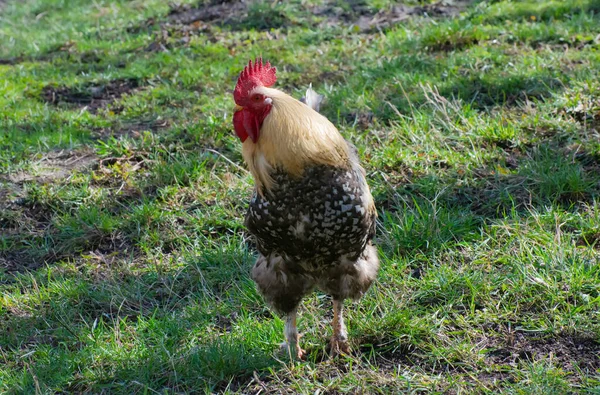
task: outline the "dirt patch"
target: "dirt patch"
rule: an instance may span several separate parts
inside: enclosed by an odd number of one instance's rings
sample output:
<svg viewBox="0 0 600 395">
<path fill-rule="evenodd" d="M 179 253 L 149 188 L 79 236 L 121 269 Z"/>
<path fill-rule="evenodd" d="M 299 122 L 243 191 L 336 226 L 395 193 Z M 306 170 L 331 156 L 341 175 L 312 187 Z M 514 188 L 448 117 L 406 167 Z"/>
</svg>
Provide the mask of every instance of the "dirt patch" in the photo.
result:
<svg viewBox="0 0 600 395">
<path fill-rule="evenodd" d="M 116 233 L 108 234 L 90 228 L 86 228 L 84 233 L 51 246 L 50 248 L 34 251 L 30 248 L 21 248 L 16 250 L 5 252 L 0 252 L 0 268 L 9 272 L 21 272 L 37 269 L 47 264 L 52 264 L 65 259 L 78 260 L 83 253 L 109 256 L 117 251 L 120 255 L 125 255 L 129 252 L 135 251 L 135 248 L 126 240 Z M 48 222 L 44 227 L 39 229 L 36 233 L 21 233 L 28 238 L 34 236 L 52 239 L 54 237 L 62 237 Z"/>
<path fill-rule="evenodd" d="M 219 42 L 231 49 L 234 44 L 229 44 L 219 29 L 211 29 L 214 27 L 225 28 L 229 30 L 238 31 L 247 29 L 268 30 L 285 26 L 290 22 L 280 5 L 262 6 L 258 3 L 242 1 L 231 1 L 227 2 L 214 2 L 199 6 L 183 5 L 174 7 L 167 17 L 167 21 L 159 25 L 159 30 L 154 33 L 154 40 L 145 50 L 149 52 L 162 52 L 170 50 L 176 47 L 188 45 L 192 36 L 204 33 L 213 42 Z M 155 20 L 149 19 L 143 26 L 148 28 L 156 24 Z"/>
<path fill-rule="evenodd" d="M 247 1 L 215 1 L 201 5 L 177 5 L 172 8 L 165 21 L 161 21 L 151 18 L 137 25 L 128 27 L 127 32 L 135 34 L 147 34 L 153 36 L 151 43 L 141 50 L 148 52 L 167 52 L 175 48 L 189 45 L 193 36 L 203 34 L 212 42 L 219 42 L 231 51 L 239 44 L 239 40 L 230 42 L 222 30 L 237 31 L 251 30 L 266 31 L 269 39 L 277 38 L 278 32 L 272 30 L 295 25 L 310 26 L 315 28 L 334 27 L 349 27 L 362 34 L 378 32 L 410 18 L 425 16 L 439 18 L 456 16 L 472 2 L 466 0 L 446 1 L 420 6 L 399 5 L 383 10 L 377 10 L 366 6 L 360 1 L 354 0 L 341 7 L 339 2 L 329 1 L 320 6 L 303 5 L 293 13 L 301 18 L 294 17 L 283 3 L 270 3 Z"/>
<path fill-rule="evenodd" d="M 332 382 L 332 378 L 342 377 L 350 373 L 359 376 L 369 383 L 376 383 L 380 390 L 386 393 L 406 392 L 406 388 L 398 382 L 394 375 L 399 371 L 414 372 L 418 374 L 437 376 L 450 376 L 458 383 L 462 382 L 471 383 L 474 388 L 500 389 L 519 380 L 518 370 L 507 369 L 506 365 L 536 361 L 547 359 L 556 367 L 571 373 L 573 383 L 588 372 L 592 373 L 600 367 L 600 359 L 598 355 L 600 345 L 593 337 L 562 335 L 540 338 L 520 332 L 508 345 L 505 340 L 494 337 L 488 337 L 476 343 L 477 349 L 483 350 L 491 348 L 483 361 L 449 361 L 442 357 L 436 359 L 427 350 L 420 350 L 408 344 L 393 347 L 382 345 L 381 342 L 389 344 L 388 340 L 364 337 L 358 340 L 362 345 L 352 353 L 354 361 L 351 366 L 345 358 L 330 358 L 320 347 L 309 349 L 308 361 L 315 361 L 317 367 L 313 378 L 315 382 L 326 384 Z M 285 375 L 272 372 L 265 374 L 255 373 L 251 376 L 240 377 L 224 383 L 229 390 L 240 391 L 247 393 L 287 393 L 290 383 Z M 345 392 L 335 386 L 324 392 L 328 394 L 341 394 Z M 454 393 L 445 383 L 440 383 L 439 392 Z M 226 317 L 223 332 L 227 331 L 229 321 Z M 216 323 L 220 322 L 221 318 L 217 316 Z M 481 368 L 480 363 L 484 364 L 486 368 Z"/>
<path fill-rule="evenodd" d="M 196 30 L 206 30 L 212 25 L 221 27 L 226 26 L 234 30 L 252 29 L 265 30 L 287 26 L 296 23 L 308 24 L 317 27 L 338 26 L 345 25 L 350 26 L 354 25 L 361 32 L 375 31 L 387 28 L 411 18 L 420 16 L 439 17 L 452 17 L 456 16 L 469 5 L 472 1 L 461 0 L 416 6 L 400 4 L 387 9 L 378 11 L 365 5 L 361 0 L 346 2 L 344 7 L 340 6 L 339 2 L 330 1 L 318 6 L 307 6 L 304 10 L 308 15 L 306 21 L 291 21 L 286 15 L 285 9 L 276 4 L 272 6 L 261 6 L 257 3 L 243 1 L 215 2 L 205 5 L 195 7 L 188 5 L 174 7 L 167 17 L 167 23 L 163 26 L 185 26 L 189 29 Z M 154 26 L 155 20 L 148 20 L 145 26 Z"/>
<path fill-rule="evenodd" d="M 83 151 L 64 151 L 52 152 L 43 156 L 37 161 L 32 164 L 32 169 L 28 171 L 21 171 L 10 174 L 4 179 L 13 185 L 7 188 L 8 191 L 11 187 L 14 190 L 19 189 L 19 185 L 27 182 L 48 183 L 67 178 L 75 172 L 80 171 L 92 165 L 96 161 L 97 157 L 92 151 L 85 150 Z M 0 190 L 0 197 L 2 193 Z"/>
<path fill-rule="evenodd" d="M 207 4 L 193 6 L 188 4 L 174 6 L 163 22 L 158 22 L 153 17 L 140 24 L 126 29 L 130 33 L 141 33 L 146 32 L 154 38 L 143 50 L 147 52 L 166 52 L 181 46 L 186 46 L 191 42 L 191 37 L 203 33 L 212 43 L 217 42 L 231 49 L 239 44 L 237 40 L 232 42 L 218 29 L 212 29 L 216 27 L 236 31 L 249 29 L 266 30 L 283 27 L 291 23 L 280 4 L 263 5 L 263 3 L 246 1 L 214 1 Z"/>
<path fill-rule="evenodd" d="M 26 196 L 24 184 L 31 183 L 45 184 L 60 181 L 69 178 L 74 172 L 78 172 L 90 167 L 96 162 L 97 158 L 93 152 L 88 150 L 80 151 L 57 151 L 46 154 L 33 163 L 30 169 L 7 174 L 0 176 L 0 230 L 11 228 L 16 218 L 13 214 L 20 213 L 24 215 L 25 223 L 30 223 L 29 218 L 35 223 L 43 220 L 37 210 L 29 210 L 25 213 L 20 212 Z"/>
<path fill-rule="evenodd" d="M 561 334 L 557 336 L 544 336 L 523 332 L 513 332 L 506 335 L 504 339 L 493 339 L 491 349 L 488 353 L 486 358 L 490 363 L 500 365 L 515 365 L 519 362 L 531 362 L 546 359 L 551 360 L 555 366 L 560 366 L 564 371 L 575 372 L 579 370 L 593 372 L 600 369 L 600 342 L 592 335 L 575 335 Z"/>
<path fill-rule="evenodd" d="M 485 331 L 487 335 L 474 343 L 480 351 L 485 352 L 484 357 L 485 364 L 490 367 L 489 374 L 501 373 L 505 370 L 502 365 L 516 366 L 519 362 L 535 362 L 548 359 L 555 366 L 559 367 L 566 371 L 576 373 L 580 370 L 584 372 L 594 372 L 600 369 L 600 340 L 593 334 L 580 333 L 576 334 L 564 333 L 545 335 L 544 334 L 512 330 L 496 325 L 491 325 Z M 382 341 L 378 339 L 371 341 L 367 338 L 362 338 L 359 352 L 365 359 L 376 358 L 372 361 L 383 369 L 394 369 L 400 364 L 411 366 L 417 366 L 432 373 L 453 372 L 459 372 L 472 369 L 463 363 L 452 363 L 446 360 L 433 360 L 425 357 L 429 353 L 408 344 L 393 347 L 381 345 Z"/>
<path fill-rule="evenodd" d="M 439 17 L 455 17 L 471 3 L 467 1 L 442 2 L 420 6 L 412 6 L 403 4 L 395 5 L 391 9 L 381 10 L 375 12 L 370 8 L 361 4 L 361 1 L 353 1 L 349 3 L 352 5 L 351 10 L 344 9 L 334 4 L 328 4 L 312 8 L 312 13 L 317 16 L 325 18 L 321 25 L 322 26 L 354 25 L 359 31 L 364 32 L 375 31 L 389 28 L 394 25 L 409 19 L 420 16 Z"/>
<path fill-rule="evenodd" d="M 209 22 L 220 26 L 236 24 L 247 16 L 248 7 L 246 2 L 233 1 L 214 4 L 210 4 L 199 7 L 193 7 L 189 5 L 185 5 L 176 7 L 171 10 L 168 16 L 168 20 L 170 24 L 189 25 L 200 22 Z"/>
<path fill-rule="evenodd" d="M 125 95 L 136 91 L 140 86 L 140 82 L 136 79 L 119 79 L 103 84 L 90 84 L 79 87 L 70 87 L 49 85 L 42 89 L 42 99 L 46 102 L 54 105 L 65 104 L 72 105 L 79 108 L 84 108 L 92 113 L 96 113 L 99 109 L 107 107 L 110 104 Z"/>
<path fill-rule="evenodd" d="M 76 232 L 57 226 L 57 218 L 61 215 L 60 210 L 46 203 L 32 200 L 26 198 L 11 202 L 10 208 L 0 210 L 0 234 L 6 241 L 10 249 L 6 251 L 0 251 L 0 268 L 8 272 L 22 272 L 36 269 L 46 264 L 51 264 L 64 259 L 79 259 L 82 253 L 113 256 L 115 252 L 124 253 L 135 250 L 119 231 L 105 232 L 93 225 L 78 221 Z"/>
<path fill-rule="evenodd" d="M 457 380 L 464 380 L 478 386 L 484 385 L 489 388 L 501 388 L 505 383 L 515 381 L 510 372 L 503 371 L 489 372 L 473 371 L 461 364 L 452 365 L 441 359 L 434 363 L 414 355 L 416 351 L 409 348 L 402 348 L 391 353 L 361 347 L 360 351 L 356 351 L 352 354 L 354 361 L 351 365 L 345 358 L 331 358 L 326 354 L 309 355 L 309 361 L 315 360 L 317 364 L 316 373 L 313 378 L 324 386 L 332 382 L 332 378 L 344 377 L 350 373 L 362 378 L 367 383 L 376 384 L 381 393 L 404 393 L 408 390 L 396 377 L 397 372 L 401 371 L 416 375 L 451 376 Z M 271 374 L 259 376 L 255 374 L 247 383 L 240 382 L 237 388 L 244 388 L 244 393 L 265 393 L 269 394 L 284 393 L 290 385 L 286 381 L 286 377 Z M 348 392 L 334 386 L 323 393 L 329 394 L 343 394 Z M 444 383 L 438 389 L 440 393 L 450 393 Z M 363 394 L 362 391 L 349 393 Z"/>
<path fill-rule="evenodd" d="M 46 154 L 31 164 L 31 168 L 26 171 L 20 171 L 0 176 L 0 233 L 9 243 L 13 241 L 19 244 L 24 240 L 42 238 L 48 234 L 55 210 L 45 204 L 33 201 L 28 198 L 25 185 L 29 183 L 45 184 L 50 183 L 63 182 L 75 173 L 90 168 L 98 159 L 92 151 L 85 150 L 79 151 L 57 151 Z M 50 253 L 41 257 L 36 256 L 31 252 L 31 248 L 19 248 L 15 250 L 0 253 L 0 267 L 8 271 L 20 271 L 32 269 L 38 267 L 44 262 L 52 260 L 54 253 Z"/>
</svg>

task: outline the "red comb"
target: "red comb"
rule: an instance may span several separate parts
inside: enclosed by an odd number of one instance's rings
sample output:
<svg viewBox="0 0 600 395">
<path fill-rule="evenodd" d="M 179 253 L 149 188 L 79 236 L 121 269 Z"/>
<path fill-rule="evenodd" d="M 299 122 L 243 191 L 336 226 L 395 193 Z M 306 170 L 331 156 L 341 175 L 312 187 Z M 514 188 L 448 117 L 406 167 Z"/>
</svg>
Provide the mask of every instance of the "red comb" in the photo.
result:
<svg viewBox="0 0 600 395">
<path fill-rule="evenodd" d="M 275 84 L 276 80 L 276 67 L 271 67 L 270 62 L 263 63 L 262 58 L 257 58 L 253 64 L 251 59 L 248 64 L 240 74 L 237 84 L 234 91 L 234 101 L 238 104 L 247 96 L 249 91 L 259 86 L 269 87 Z"/>
</svg>

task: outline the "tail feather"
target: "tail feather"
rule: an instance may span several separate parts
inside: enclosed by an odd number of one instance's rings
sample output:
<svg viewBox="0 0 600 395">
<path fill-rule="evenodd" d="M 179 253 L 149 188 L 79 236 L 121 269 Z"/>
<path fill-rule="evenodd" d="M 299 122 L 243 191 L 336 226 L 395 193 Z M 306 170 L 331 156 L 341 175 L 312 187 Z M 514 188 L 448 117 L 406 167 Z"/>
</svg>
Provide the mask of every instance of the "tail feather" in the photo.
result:
<svg viewBox="0 0 600 395">
<path fill-rule="evenodd" d="M 324 98 L 324 96 L 319 94 L 315 91 L 312 88 L 312 84 L 310 84 L 309 87 L 306 92 L 305 96 L 300 99 L 300 101 L 304 103 L 316 111 L 319 112 L 320 108 L 320 106 Z"/>
</svg>

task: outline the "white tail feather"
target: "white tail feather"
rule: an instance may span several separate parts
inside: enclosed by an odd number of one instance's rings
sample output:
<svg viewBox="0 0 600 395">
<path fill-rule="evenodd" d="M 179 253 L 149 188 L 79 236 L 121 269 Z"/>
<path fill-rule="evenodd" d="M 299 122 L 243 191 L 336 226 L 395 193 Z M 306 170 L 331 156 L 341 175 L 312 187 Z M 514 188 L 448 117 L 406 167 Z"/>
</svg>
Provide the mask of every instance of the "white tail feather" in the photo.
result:
<svg viewBox="0 0 600 395">
<path fill-rule="evenodd" d="M 312 83 L 311 83 L 308 88 L 304 97 L 303 97 L 299 100 L 304 103 L 314 110 L 318 112 L 319 112 L 320 108 L 320 106 L 324 98 L 324 96 L 319 94 L 315 91 L 312 88 Z"/>
</svg>

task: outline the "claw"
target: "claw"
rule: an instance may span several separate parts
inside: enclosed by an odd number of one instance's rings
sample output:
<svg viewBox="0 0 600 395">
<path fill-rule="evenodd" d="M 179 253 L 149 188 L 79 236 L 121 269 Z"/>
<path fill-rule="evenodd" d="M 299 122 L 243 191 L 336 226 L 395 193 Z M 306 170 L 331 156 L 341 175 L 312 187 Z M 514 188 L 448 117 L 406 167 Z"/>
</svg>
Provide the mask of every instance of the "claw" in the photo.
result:
<svg viewBox="0 0 600 395">
<path fill-rule="evenodd" d="M 339 355 L 350 355 L 351 353 L 351 349 L 347 341 L 348 340 L 345 340 L 339 339 L 335 336 L 331 338 L 329 346 L 330 346 L 330 355 L 331 357 L 335 357 Z"/>
<path fill-rule="evenodd" d="M 280 350 L 283 354 L 288 355 L 299 360 L 305 360 L 307 354 L 305 350 L 303 349 L 298 345 L 291 345 L 286 342 L 282 343 L 281 342 Z"/>
</svg>

